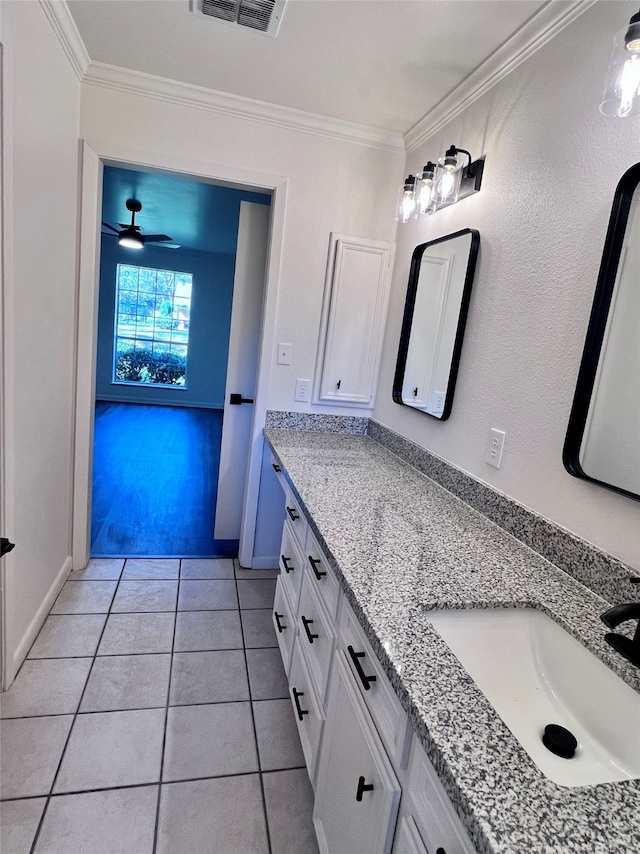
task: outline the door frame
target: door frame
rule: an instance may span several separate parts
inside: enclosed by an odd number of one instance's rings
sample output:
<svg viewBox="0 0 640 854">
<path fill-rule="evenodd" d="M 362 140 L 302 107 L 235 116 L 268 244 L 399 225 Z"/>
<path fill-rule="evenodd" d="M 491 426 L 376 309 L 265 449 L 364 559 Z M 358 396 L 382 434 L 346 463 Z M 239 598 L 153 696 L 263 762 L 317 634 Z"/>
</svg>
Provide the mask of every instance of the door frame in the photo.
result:
<svg viewBox="0 0 640 854">
<path fill-rule="evenodd" d="M 263 430 L 267 410 L 272 367 L 276 350 L 276 305 L 282 255 L 287 177 L 155 152 L 146 152 L 117 145 L 81 140 L 81 175 L 77 315 L 76 319 L 77 347 L 72 560 L 74 569 L 83 569 L 90 558 L 93 433 L 95 402 L 97 323 L 99 288 L 100 231 L 103 165 L 166 171 L 252 190 L 268 190 L 272 192 L 269 240 L 265 270 L 265 282 L 250 450 L 238 557 L 243 566 L 252 566 L 263 444 Z"/>
</svg>

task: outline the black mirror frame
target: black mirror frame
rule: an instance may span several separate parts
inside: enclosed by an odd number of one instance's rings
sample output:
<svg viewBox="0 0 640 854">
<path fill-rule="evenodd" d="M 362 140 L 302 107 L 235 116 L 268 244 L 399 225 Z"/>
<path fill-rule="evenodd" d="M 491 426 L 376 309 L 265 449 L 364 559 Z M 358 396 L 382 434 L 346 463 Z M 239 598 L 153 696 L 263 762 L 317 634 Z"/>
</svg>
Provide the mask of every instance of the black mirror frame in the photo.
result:
<svg viewBox="0 0 640 854">
<path fill-rule="evenodd" d="M 402 399 L 402 389 L 417 290 L 421 260 L 426 249 L 446 241 L 469 234 L 471 238 L 468 261 L 459 314 L 444 405 L 442 415 L 438 417 L 413 407 L 407 407 L 439 421 L 447 421 L 451 412 L 463 340 L 480 242 L 479 231 L 468 228 L 419 245 L 415 249 L 412 256 L 405 306 L 392 394 L 394 402 L 403 406 L 407 406 Z"/>
<path fill-rule="evenodd" d="M 636 163 L 624 173 L 616 188 L 590 318 L 563 450 L 563 464 L 568 473 L 578 478 L 583 479 L 636 500 L 640 500 L 640 495 L 592 477 L 585 473 L 580 463 L 579 455 L 587 419 L 610 307 L 613 295 L 622 248 L 633 197 L 636 189 L 640 184 L 640 163 Z"/>
</svg>

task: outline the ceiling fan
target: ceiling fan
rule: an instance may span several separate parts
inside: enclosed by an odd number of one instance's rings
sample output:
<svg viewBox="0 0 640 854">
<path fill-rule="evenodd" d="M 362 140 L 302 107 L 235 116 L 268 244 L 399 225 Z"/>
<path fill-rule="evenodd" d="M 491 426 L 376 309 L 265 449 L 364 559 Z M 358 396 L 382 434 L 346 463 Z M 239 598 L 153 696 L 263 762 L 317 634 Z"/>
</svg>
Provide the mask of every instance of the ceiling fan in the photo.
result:
<svg viewBox="0 0 640 854">
<path fill-rule="evenodd" d="M 142 209 L 142 204 L 138 201 L 134 199 L 128 199 L 126 202 L 126 209 L 131 212 L 131 224 L 119 223 L 120 229 L 113 226 L 103 220 L 102 225 L 115 234 L 103 233 L 108 236 L 112 236 L 117 235 L 119 245 L 133 249 L 141 249 L 148 244 L 160 245 L 172 249 L 179 249 L 180 245 L 173 243 L 171 237 L 165 234 L 153 234 L 143 235 L 141 227 L 135 224 L 135 217 Z"/>
</svg>

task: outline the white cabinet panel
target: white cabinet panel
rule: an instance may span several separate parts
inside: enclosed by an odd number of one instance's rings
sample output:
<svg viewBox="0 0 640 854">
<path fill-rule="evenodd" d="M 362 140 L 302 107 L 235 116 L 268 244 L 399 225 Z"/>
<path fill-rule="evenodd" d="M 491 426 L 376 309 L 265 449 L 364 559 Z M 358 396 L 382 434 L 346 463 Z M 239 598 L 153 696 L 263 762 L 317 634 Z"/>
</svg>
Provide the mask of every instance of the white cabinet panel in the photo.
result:
<svg viewBox="0 0 640 854">
<path fill-rule="evenodd" d="M 323 854 L 387 854 L 391 848 L 400 798 L 400 786 L 374 726 L 341 654 L 337 652 L 332 673 L 329 705 L 317 779 L 314 819 L 320 849 Z"/>
<path fill-rule="evenodd" d="M 289 680 L 289 690 L 308 773 L 313 786 L 315 775 L 318 752 L 325 717 L 322 704 L 315 691 L 300 648 L 299 636 L 294 643 Z"/>
<path fill-rule="evenodd" d="M 321 325 L 321 337 L 316 375 L 317 381 L 315 402 L 373 408 L 388 299 L 392 245 L 378 241 L 373 241 L 332 233 L 331 237 Z"/>
<path fill-rule="evenodd" d="M 393 850 L 393 854 L 430 854 L 424 844 L 417 829 L 415 822 L 411 816 L 403 816 L 399 821 Z"/>
<path fill-rule="evenodd" d="M 283 662 L 285 673 L 289 676 L 291 657 L 296 631 L 295 619 L 292 613 L 284 585 L 283 577 L 281 574 L 277 579 L 272 618 L 276 632 L 276 636 Z"/>
</svg>

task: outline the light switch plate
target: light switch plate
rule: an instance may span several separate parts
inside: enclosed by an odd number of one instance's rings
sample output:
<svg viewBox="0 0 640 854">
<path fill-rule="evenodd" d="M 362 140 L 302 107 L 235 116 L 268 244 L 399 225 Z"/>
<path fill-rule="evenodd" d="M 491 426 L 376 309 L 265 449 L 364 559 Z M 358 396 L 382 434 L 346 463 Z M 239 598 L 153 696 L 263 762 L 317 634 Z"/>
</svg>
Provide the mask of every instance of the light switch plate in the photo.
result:
<svg viewBox="0 0 640 854">
<path fill-rule="evenodd" d="M 495 428 L 491 428 L 484 456 L 485 462 L 492 466 L 499 469 L 501 462 L 503 452 L 506 433 Z"/>
<path fill-rule="evenodd" d="M 278 346 L 277 365 L 290 365 L 291 359 L 291 343 L 279 343 Z"/>
</svg>

